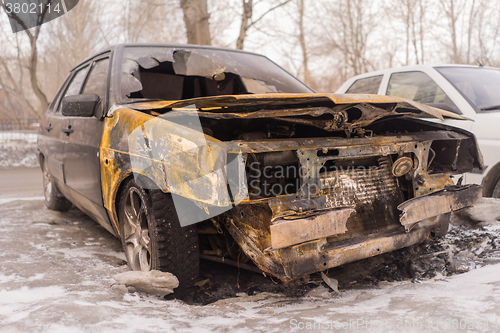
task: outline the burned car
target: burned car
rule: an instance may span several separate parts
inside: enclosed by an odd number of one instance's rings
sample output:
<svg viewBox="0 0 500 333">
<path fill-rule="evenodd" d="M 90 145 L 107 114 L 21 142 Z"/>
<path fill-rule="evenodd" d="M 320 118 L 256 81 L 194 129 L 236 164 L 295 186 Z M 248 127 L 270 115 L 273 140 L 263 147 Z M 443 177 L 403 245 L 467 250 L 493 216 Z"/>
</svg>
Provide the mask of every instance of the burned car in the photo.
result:
<svg viewBox="0 0 500 333">
<path fill-rule="evenodd" d="M 427 121 L 425 117 L 462 117 L 408 100 L 389 96 L 317 94 L 265 57 L 252 53 L 208 47 L 175 45 L 118 45 L 87 60 L 71 71 L 42 120 L 38 144 L 40 164 L 43 170 L 46 207 L 56 210 L 67 210 L 73 204 L 121 239 L 130 269 L 169 271 L 178 277 L 181 290 L 197 279 L 200 258 L 261 270 L 286 282 L 350 262 L 419 243 L 446 234 L 451 212 L 472 205 L 481 195 L 481 186 L 455 184 L 451 177 L 483 166 L 475 137 L 467 131 Z"/>
</svg>

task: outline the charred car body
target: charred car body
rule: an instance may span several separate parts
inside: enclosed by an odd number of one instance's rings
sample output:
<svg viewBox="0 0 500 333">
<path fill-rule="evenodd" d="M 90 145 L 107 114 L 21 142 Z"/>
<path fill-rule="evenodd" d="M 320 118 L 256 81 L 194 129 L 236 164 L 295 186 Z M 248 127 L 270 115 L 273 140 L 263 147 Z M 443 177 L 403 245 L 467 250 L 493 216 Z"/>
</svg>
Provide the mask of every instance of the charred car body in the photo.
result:
<svg viewBox="0 0 500 333">
<path fill-rule="evenodd" d="M 454 184 L 450 176 L 483 167 L 475 137 L 467 131 L 426 121 L 425 117 L 461 117 L 407 100 L 385 96 L 316 94 L 265 57 L 243 52 L 196 46 L 120 45 L 85 61 L 72 71 L 55 98 L 42 122 L 38 142 L 47 207 L 63 211 L 74 204 L 122 240 L 129 265 L 134 270 L 157 269 L 174 273 L 185 287 L 197 278 L 199 257 L 253 268 L 250 260 L 261 270 L 287 282 L 308 274 L 415 244 L 446 234 L 451 212 L 472 205 L 482 194 L 479 186 Z"/>
</svg>

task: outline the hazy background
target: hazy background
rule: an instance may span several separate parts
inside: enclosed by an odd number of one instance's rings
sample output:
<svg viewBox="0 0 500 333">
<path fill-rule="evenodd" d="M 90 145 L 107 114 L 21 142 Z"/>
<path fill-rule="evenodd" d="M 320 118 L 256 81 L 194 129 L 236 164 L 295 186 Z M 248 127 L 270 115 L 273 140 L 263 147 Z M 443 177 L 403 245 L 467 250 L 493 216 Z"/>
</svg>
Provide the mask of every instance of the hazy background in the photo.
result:
<svg viewBox="0 0 500 333">
<path fill-rule="evenodd" d="M 444 63 L 477 64 L 500 67 L 500 0 L 391 0 L 385 1 L 355 0 L 114 0 L 106 1 L 80 0 L 79 4 L 67 14 L 55 20 L 25 32 L 12 33 L 6 14 L 0 6 L 0 119 L 35 119 L 41 116 L 71 68 L 92 54 L 110 45 L 125 42 L 193 43 L 240 49 L 264 54 L 319 92 L 333 92 L 345 80 L 354 75 L 369 71 L 403 65 Z"/>
</svg>

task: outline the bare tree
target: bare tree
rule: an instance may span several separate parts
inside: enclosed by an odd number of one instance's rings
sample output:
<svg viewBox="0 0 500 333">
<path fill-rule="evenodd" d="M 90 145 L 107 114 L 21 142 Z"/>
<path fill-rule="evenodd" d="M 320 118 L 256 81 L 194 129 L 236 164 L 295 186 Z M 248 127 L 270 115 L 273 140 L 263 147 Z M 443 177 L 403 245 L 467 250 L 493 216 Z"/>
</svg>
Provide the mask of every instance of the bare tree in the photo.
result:
<svg viewBox="0 0 500 333">
<path fill-rule="evenodd" d="M 69 71 L 82 61 L 107 45 L 102 42 L 101 25 L 99 18 L 103 8 L 102 4 L 97 1 L 88 0 L 86 1 L 81 1 L 77 7 L 61 17 L 48 24 L 45 31 L 49 36 L 41 46 L 43 50 L 40 67 L 44 72 L 43 78 L 47 79 L 43 84 L 48 96 L 53 96 L 65 77 L 68 75 Z"/>
<path fill-rule="evenodd" d="M 327 52 L 340 52 L 343 58 L 344 70 L 340 72 L 343 80 L 347 79 L 350 75 L 357 75 L 374 68 L 366 55 L 367 49 L 367 42 L 375 24 L 373 13 L 370 6 L 370 2 L 366 0 L 338 0 L 325 6 L 331 16 L 330 25 L 323 28 L 323 30 Z"/>
<path fill-rule="evenodd" d="M 408 65 L 412 62 L 411 58 L 411 54 L 413 51 L 415 64 L 424 63 L 424 44 L 425 32 L 424 28 L 426 11 L 428 5 L 426 0 L 395 0 L 387 5 L 385 9 L 388 16 L 396 19 L 396 27 L 393 23 L 392 28 L 395 33 L 398 29 L 397 26 L 402 24 L 404 26 L 405 54 L 405 60 L 404 64 Z"/>
<path fill-rule="evenodd" d="M 470 61 L 478 61 L 485 65 L 496 66 L 500 66 L 500 57 L 492 55 L 500 53 L 497 51 L 495 52 L 499 45 L 498 40 L 500 33 L 500 10 L 498 9 L 498 5 L 496 1 L 481 1 L 478 7 L 477 27 L 475 32 L 478 44 L 474 49 L 478 50 L 474 53 L 475 59 Z"/>
<path fill-rule="evenodd" d="M 277 9 L 285 5 L 292 0 L 288 0 L 281 2 L 267 10 L 261 15 L 256 19 L 252 21 L 251 19 L 253 14 L 253 7 L 254 5 L 253 0 L 242 0 L 243 9 L 242 18 L 242 23 L 241 23 L 239 36 L 237 42 L 236 48 L 242 50 L 244 45 L 245 37 L 246 39 L 248 29 L 260 21 L 267 15 Z"/>
<path fill-rule="evenodd" d="M 452 53 L 452 62 L 457 64 L 462 63 L 459 47 L 459 41 L 458 24 L 459 18 L 464 8 L 464 3 L 460 1 L 452 0 L 440 0 L 441 8 L 444 12 L 448 21 L 448 26 L 451 39 Z"/>
<path fill-rule="evenodd" d="M 478 9 L 475 8 L 475 6 L 476 0 L 472 0 L 469 16 L 468 22 L 467 37 L 467 41 L 466 62 L 470 64 L 471 43 L 472 36 L 473 34 L 475 19 L 478 13 Z"/>
<path fill-rule="evenodd" d="M 178 0 L 143 0 L 139 1 L 133 0 L 125 0 L 123 6 L 118 7 L 123 10 L 122 15 L 123 18 L 119 25 L 118 35 L 126 41 L 130 43 L 145 42 L 180 42 L 185 40 L 186 34 L 184 28 L 184 24 L 182 21 L 182 12 Z"/>
<path fill-rule="evenodd" d="M 304 83 L 309 86 L 310 82 L 310 77 L 308 59 L 308 55 L 305 37 L 304 26 L 304 11 L 305 9 L 304 4 L 304 0 L 299 0 L 299 40 L 302 52 L 302 61 L 304 73 Z"/>
<path fill-rule="evenodd" d="M 207 0 L 180 0 L 180 4 L 183 11 L 187 38 L 189 44 L 211 45 L 211 40 L 209 26 L 209 19 L 210 15 L 208 13 Z"/>
<path fill-rule="evenodd" d="M 31 85 L 32 89 L 39 101 L 40 106 L 40 110 L 44 110 L 48 108 L 49 103 L 45 94 L 42 90 L 39 84 L 37 76 L 38 56 L 37 42 L 40 35 L 42 23 L 49 7 L 46 5 L 38 16 L 38 25 L 34 28 L 34 32 L 29 31 L 25 24 L 16 14 L 11 11 L 9 12 L 6 7 L 5 3 L 2 1 L 1 5 L 7 15 L 11 18 L 17 21 L 20 26 L 24 28 L 24 30 L 29 39 L 30 49 L 31 50 L 30 54 L 29 65 L 28 64 Z M 47 4 L 50 4 L 52 0 L 48 0 Z"/>
<path fill-rule="evenodd" d="M 247 31 L 249 28 L 249 22 L 252 16 L 253 10 L 253 0 L 242 0 L 243 7 L 242 22 L 240 28 L 240 32 L 237 41 L 236 49 L 242 50 L 243 49 L 244 41 L 246 37 Z"/>
<path fill-rule="evenodd" d="M 38 100 L 32 91 L 30 82 L 26 82 L 25 78 L 29 76 L 28 68 L 29 58 L 24 51 L 27 47 L 23 47 L 25 40 L 24 36 L 20 34 L 8 35 L 0 25 L 0 42 L 4 47 L 0 54 L 0 86 L 2 90 L 4 100 L 2 105 L 0 105 L 0 113 L 3 117 L 15 119 L 38 118 L 40 114 L 32 104 Z"/>
</svg>

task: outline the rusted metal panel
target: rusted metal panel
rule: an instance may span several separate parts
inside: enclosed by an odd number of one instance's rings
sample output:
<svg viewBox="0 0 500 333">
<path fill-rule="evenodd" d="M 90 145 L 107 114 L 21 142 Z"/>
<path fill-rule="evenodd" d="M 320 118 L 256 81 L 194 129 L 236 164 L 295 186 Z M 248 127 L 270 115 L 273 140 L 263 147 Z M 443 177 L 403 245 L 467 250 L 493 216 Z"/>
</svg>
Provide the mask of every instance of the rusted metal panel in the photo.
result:
<svg viewBox="0 0 500 333">
<path fill-rule="evenodd" d="M 303 219 L 298 219 L 290 220 L 284 219 L 276 221 L 271 225 L 271 238 L 272 250 L 281 248 L 293 245 L 312 240 L 339 234 L 347 232 L 346 223 L 348 218 L 355 210 L 351 208 L 345 208 L 343 209 L 336 209 L 321 213 L 315 216 Z"/>
<path fill-rule="evenodd" d="M 347 157 L 352 157 L 359 156 L 359 152 L 353 148 L 357 145 L 356 149 L 362 149 L 363 151 L 378 152 L 387 155 L 396 152 L 401 147 L 394 148 L 396 144 L 406 142 L 410 144 L 416 141 L 447 140 L 462 140 L 467 139 L 466 135 L 460 133 L 445 131 L 427 131 L 427 132 L 404 134 L 398 134 L 381 136 L 354 138 L 349 139 L 336 137 L 321 138 L 269 140 L 249 141 L 243 141 L 235 140 L 227 144 L 231 146 L 229 152 L 241 152 L 245 153 L 258 152 L 265 152 L 312 148 L 320 149 L 327 148 L 338 149 L 342 156 Z"/>
<path fill-rule="evenodd" d="M 449 186 L 443 190 L 427 195 L 411 199 L 399 205 L 398 209 L 402 211 L 400 221 L 407 231 L 411 230 L 418 222 L 438 215 L 454 211 L 471 206 L 482 197 L 482 187 L 478 185 L 470 185 L 463 187 Z"/>
<path fill-rule="evenodd" d="M 416 102 L 402 98 L 390 96 L 376 95 L 365 95 L 347 94 L 343 95 L 335 94 L 301 94 L 279 93 L 268 93 L 266 94 L 238 95 L 230 95 L 196 98 L 179 101 L 165 101 L 138 103 L 131 107 L 140 110 L 167 109 L 182 108 L 194 105 L 198 108 L 221 108 L 251 106 L 255 107 L 262 106 L 273 106 L 290 104 L 311 103 L 332 103 L 336 105 L 349 104 L 360 104 L 364 103 L 377 104 L 394 104 L 394 109 L 411 110 L 415 115 L 422 114 L 427 114 L 443 120 L 444 116 L 456 119 L 469 119 L 462 116 L 450 112 L 435 108 Z"/>
</svg>

